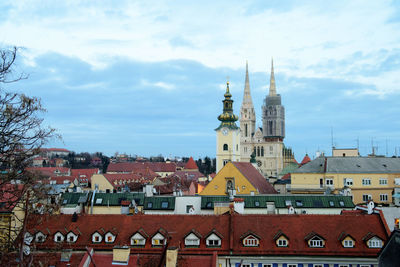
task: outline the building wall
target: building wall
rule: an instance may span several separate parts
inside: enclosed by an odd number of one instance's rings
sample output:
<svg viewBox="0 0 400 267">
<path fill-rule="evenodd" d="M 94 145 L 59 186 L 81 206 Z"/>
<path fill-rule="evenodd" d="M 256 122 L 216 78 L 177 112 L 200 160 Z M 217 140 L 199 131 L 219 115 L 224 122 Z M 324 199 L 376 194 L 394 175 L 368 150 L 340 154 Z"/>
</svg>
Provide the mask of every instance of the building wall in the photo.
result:
<svg viewBox="0 0 400 267">
<path fill-rule="evenodd" d="M 181 196 L 183 197 L 176 197 L 175 200 L 175 214 L 187 214 L 187 206 L 193 206 L 194 210 L 194 213 L 192 214 L 200 214 L 201 212 L 201 197 L 199 196 L 190 197 L 186 196 Z"/>
<path fill-rule="evenodd" d="M 226 186 L 227 178 L 234 178 L 234 186 L 236 191 L 236 195 L 241 195 L 255 193 L 253 194 L 258 194 L 256 189 L 240 172 L 232 163 L 228 163 L 214 178 L 203 190 L 199 195 L 227 195 Z"/>
<path fill-rule="evenodd" d="M 327 188 L 331 189 L 333 193 L 339 193 L 345 186 L 349 189 L 349 193 L 353 198 L 354 204 L 366 202 L 363 198 L 363 195 L 370 195 L 373 201 L 379 203 L 392 203 L 392 193 L 394 186 L 394 177 L 400 177 L 400 175 L 394 174 L 388 174 L 382 173 L 378 174 L 366 173 L 363 174 L 357 173 L 291 173 L 291 183 L 290 187 L 292 193 L 323 193 Z M 352 185 L 345 185 L 345 179 L 352 179 Z M 363 183 L 363 179 L 370 179 L 370 184 L 363 185 Z M 380 179 L 386 179 L 387 183 L 381 184 Z M 387 200 L 381 198 L 381 195 L 387 195 Z M 322 184 L 320 183 L 322 178 Z"/>
<path fill-rule="evenodd" d="M 106 191 L 108 189 L 112 191 L 114 188 L 112 184 L 101 174 L 94 174 L 91 179 L 91 189 L 94 190 L 96 184 L 98 185 L 98 189 L 102 191 Z"/>
</svg>

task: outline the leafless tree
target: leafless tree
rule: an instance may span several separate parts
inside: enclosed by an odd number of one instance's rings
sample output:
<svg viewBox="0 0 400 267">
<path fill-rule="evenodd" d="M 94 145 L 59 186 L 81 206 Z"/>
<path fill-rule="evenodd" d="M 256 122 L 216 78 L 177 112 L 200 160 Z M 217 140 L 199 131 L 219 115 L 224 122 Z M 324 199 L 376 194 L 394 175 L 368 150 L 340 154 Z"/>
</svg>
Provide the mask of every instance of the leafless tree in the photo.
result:
<svg viewBox="0 0 400 267">
<path fill-rule="evenodd" d="M 52 138 L 57 137 L 53 128 L 43 126 L 43 120 L 41 116 L 45 111 L 39 98 L 27 96 L 21 93 L 10 92 L 4 87 L 8 83 L 15 83 L 28 77 L 24 73 L 16 73 L 15 67 L 18 49 L 14 47 L 10 48 L 0 49 L 0 210 L 6 214 L 10 212 L 9 217 L 4 216 L 0 222 L 0 263 L 3 267 L 4 261 L 13 257 L 17 258 L 20 266 L 28 266 L 30 261 L 29 257 L 25 257 L 23 251 L 27 221 L 34 208 L 38 208 L 37 204 L 42 196 L 43 191 L 38 181 L 39 177 L 35 174 L 26 171 L 33 157 L 39 153 L 41 147 Z"/>
</svg>

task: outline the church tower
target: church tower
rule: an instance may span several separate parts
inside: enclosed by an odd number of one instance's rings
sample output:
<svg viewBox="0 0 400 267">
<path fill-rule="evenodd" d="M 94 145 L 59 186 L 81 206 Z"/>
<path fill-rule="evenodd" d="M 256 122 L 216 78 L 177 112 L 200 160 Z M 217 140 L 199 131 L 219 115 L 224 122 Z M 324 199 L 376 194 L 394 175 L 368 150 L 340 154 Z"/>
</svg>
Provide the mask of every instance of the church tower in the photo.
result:
<svg viewBox="0 0 400 267">
<path fill-rule="evenodd" d="M 240 122 L 241 136 L 240 140 L 241 150 L 241 161 L 250 161 L 250 157 L 253 151 L 252 139 L 254 135 L 256 126 L 256 117 L 254 108 L 251 96 L 249 80 L 248 66 L 248 62 L 246 62 L 246 67 L 245 82 L 243 99 L 240 112 Z"/>
<path fill-rule="evenodd" d="M 281 104 L 281 98 L 280 94 L 277 94 L 276 89 L 274 73 L 273 60 L 271 63 L 271 71 L 270 82 L 269 95 L 265 99 L 264 104 L 262 108 L 263 116 L 263 134 L 267 141 L 280 141 L 282 142 L 285 136 L 285 112 L 284 108 Z"/>
<path fill-rule="evenodd" d="M 218 173 L 222 167 L 226 164 L 231 161 L 240 161 L 240 128 L 236 124 L 238 117 L 233 114 L 233 100 L 231 99 L 232 95 L 229 91 L 229 82 L 227 82 L 227 86 L 226 91 L 224 95 L 225 99 L 223 101 L 223 113 L 217 117 L 221 122 L 218 128 L 215 130 L 217 135 L 216 162 L 216 172 Z"/>
</svg>

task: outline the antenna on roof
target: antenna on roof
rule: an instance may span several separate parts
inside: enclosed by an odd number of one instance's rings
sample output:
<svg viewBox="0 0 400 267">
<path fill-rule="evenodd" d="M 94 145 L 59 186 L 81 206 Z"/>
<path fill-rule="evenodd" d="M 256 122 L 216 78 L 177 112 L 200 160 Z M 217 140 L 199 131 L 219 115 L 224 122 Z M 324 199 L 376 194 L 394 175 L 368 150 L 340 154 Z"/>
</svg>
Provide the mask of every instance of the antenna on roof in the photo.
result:
<svg viewBox="0 0 400 267">
<path fill-rule="evenodd" d="M 334 148 L 334 142 L 333 131 L 333 127 L 331 127 L 331 143 L 332 151 Z"/>
</svg>

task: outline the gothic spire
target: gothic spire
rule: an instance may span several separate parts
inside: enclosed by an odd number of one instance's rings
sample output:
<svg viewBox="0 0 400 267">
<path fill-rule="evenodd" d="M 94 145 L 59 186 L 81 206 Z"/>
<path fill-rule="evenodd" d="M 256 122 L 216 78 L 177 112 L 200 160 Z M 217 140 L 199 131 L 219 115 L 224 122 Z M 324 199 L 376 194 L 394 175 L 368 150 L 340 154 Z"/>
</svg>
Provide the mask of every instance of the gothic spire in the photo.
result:
<svg viewBox="0 0 400 267">
<path fill-rule="evenodd" d="M 273 60 L 272 58 L 271 60 L 271 72 L 270 81 L 269 96 L 275 96 L 276 94 L 276 89 L 274 73 Z"/>
<path fill-rule="evenodd" d="M 246 68 L 245 85 L 243 98 L 242 107 L 245 104 L 251 104 L 252 106 L 252 100 L 250 90 L 249 80 L 248 67 L 248 63 L 246 59 Z"/>
</svg>

